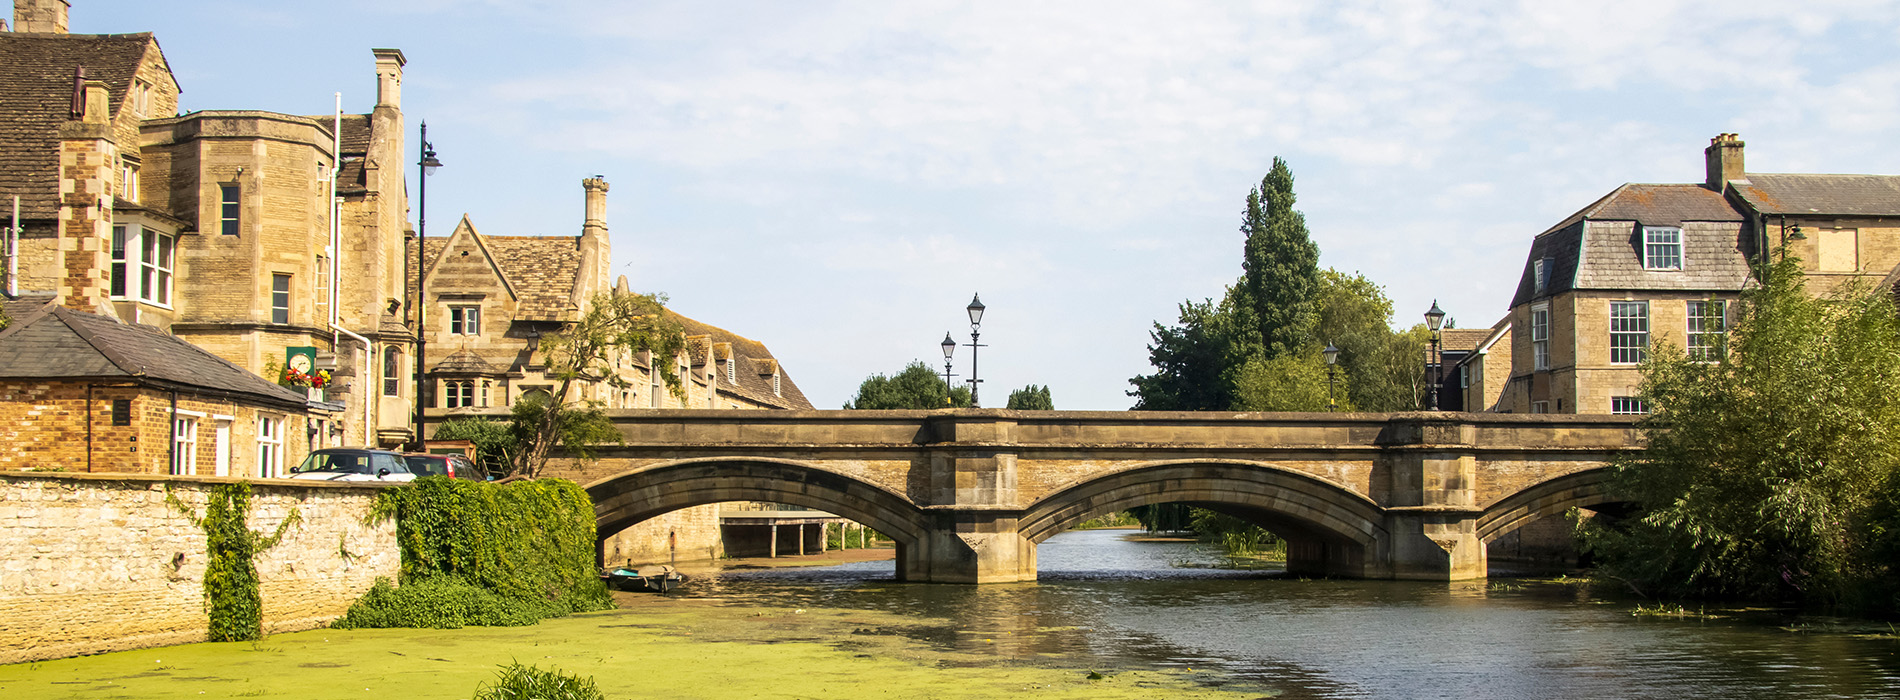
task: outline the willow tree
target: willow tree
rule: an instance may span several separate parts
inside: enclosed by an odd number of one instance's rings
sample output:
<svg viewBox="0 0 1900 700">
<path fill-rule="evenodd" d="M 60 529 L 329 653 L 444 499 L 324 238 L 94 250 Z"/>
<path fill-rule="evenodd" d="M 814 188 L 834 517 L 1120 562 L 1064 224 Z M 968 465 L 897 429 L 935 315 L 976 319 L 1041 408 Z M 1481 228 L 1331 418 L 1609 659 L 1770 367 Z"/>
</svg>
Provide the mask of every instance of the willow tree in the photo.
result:
<svg viewBox="0 0 1900 700">
<path fill-rule="evenodd" d="M 570 400 L 576 383 L 606 385 L 618 390 L 632 385 L 621 373 L 627 358 L 636 353 L 647 352 L 654 358 L 648 370 L 659 375 L 673 396 L 685 402 L 684 384 L 672 360 L 685 350 L 685 335 L 679 324 L 666 316 L 662 295 L 606 293 L 596 295 L 578 320 L 555 333 L 542 335 L 536 351 L 556 387 L 543 399 L 518 402 L 513 419 L 526 444 L 516 455 L 514 473 L 530 477 L 540 476 L 552 449 L 558 446 L 585 456 L 588 446 L 608 436 L 602 429 L 604 418 L 597 401 Z"/>
<path fill-rule="evenodd" d="M 1643 368 L 1642 397 L 1652 411 L 1639 425 L 1649 445 L 1614 465 L 1610 492 L 1635 504 L 1640 515 L 1611 526 L 1593 519 L 1582 528 L 1585 547 L 1600 559 L 1602 571 L 1642 590 L 1666 596 L 1782 600 L 1896 610 L 1895 557 L 1900 548 L 1900 324 L 1890 295 L 1858 286 L 1818 299 L 1807 294 L 1798 262 L 1786 256 L 1765 270 L 1760 287 L 1744 292 L 1724 349 L 1713 361 L 1692 359 L 1673 348 L 1657 348 Z"/>
</svg>

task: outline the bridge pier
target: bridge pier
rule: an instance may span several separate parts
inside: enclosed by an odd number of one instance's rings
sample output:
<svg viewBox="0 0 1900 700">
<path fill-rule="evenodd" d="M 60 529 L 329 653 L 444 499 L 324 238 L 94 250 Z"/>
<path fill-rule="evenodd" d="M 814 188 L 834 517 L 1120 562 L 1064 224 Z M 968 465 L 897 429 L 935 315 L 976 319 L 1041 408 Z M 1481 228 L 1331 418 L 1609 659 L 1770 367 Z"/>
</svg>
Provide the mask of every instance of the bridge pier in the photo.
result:
<svg viewBox="0 0 1900 700">
<path fill-rule="evenodd" d="M 1468 423 L 1448 417 L 1428 417 L 1390 423 L 1379 441 L 1386 451 L 1385 463 L 1389 477 L 1384 523 L 1389 541 L 1382 565 L 1384 577 L 1399 579 L 1446 581 L 1487 577 L 1486 547 L 1477 534 L 1477 522 L 1484 510 L 1477 505 L 1477 458 L 1473 447 L 1476 432 Z"/>
<path fill-rule="evenodd" d="M 942 583 L 970 583 L 974 584 L 1034 581 L 1037 576 L 1037 545 L 1024 537 L 1018 528 L 1018 518 L 1015 512 L 974 509 L 933 509 L 934 526 L 929 533 L 927 561 L 919 562 L 928 568 L 926 581 Z"/>
</svg>

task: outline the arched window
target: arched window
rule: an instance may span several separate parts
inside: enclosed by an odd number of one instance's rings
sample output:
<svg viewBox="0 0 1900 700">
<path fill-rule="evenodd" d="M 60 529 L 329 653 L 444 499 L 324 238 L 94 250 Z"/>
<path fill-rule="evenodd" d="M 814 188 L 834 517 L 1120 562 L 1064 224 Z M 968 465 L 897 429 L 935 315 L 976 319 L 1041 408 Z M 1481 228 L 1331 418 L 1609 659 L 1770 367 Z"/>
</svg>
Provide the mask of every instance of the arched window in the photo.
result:
<svg viewBox="0 0 1900 700">
<path fill-rule="evenodd" d="M 385 348 L 383 355 L 383 396 L 400 396 L 401 381 L 402 353 L 398 347 L 392 345 Z"/>
</svg>

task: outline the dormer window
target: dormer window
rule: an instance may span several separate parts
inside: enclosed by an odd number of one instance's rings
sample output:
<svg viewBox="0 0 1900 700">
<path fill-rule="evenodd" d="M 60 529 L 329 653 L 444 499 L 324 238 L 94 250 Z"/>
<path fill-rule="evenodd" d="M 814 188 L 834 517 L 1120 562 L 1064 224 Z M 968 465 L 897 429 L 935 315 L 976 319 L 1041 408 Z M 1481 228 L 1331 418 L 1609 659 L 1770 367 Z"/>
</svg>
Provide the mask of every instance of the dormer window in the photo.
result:
<svg viewBox="0 0 1900 700">
<path fill-rule="evenodd" d="M 1682 244 L 1682 230 L 1678 227 L 1643 226 L 1644 250 L 1644 268 L 1648 270 L 1679 270 L 1683 269 Z"/>
<path fill-rule="evenodd" d="M 728 384 L 736 385 L 736 357 L 729 357 L 726 361 L 726 373 Z"/>
<path fill-rule="evenodd" d="M 1546 257 L 1533 261 L 1533 277 L 1534 293 L 1541 294 L 1548 290 L 1554 259 Z"/>
</svg>

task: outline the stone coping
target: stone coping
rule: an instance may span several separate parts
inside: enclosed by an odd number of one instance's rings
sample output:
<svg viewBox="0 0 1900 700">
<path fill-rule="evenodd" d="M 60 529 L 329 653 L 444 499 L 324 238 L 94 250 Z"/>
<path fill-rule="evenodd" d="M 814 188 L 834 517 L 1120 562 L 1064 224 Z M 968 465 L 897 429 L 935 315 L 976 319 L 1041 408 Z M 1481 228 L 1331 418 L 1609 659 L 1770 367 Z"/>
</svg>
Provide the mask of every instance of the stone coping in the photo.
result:
<svg viewBox="0 0 1900 700">
<path fill-rule="evenodd" d="M 48 481 L 97 482 L 138 482 L 152 484 L 164 484 L 168 483 L 213 485 L 247 482 L 257 486 L 315 489 L 376 490 L 402 485 L 407 482 L 353 482 L 313 481 L 282 478 L 272 478 L 166 475 L 131 473 L 33 471 L 16 470 L 12 471 L 0 471 L 0 478 Z"/>
</svg>

